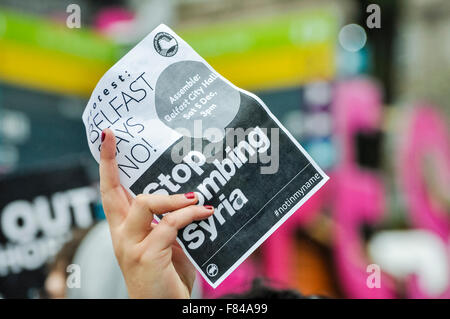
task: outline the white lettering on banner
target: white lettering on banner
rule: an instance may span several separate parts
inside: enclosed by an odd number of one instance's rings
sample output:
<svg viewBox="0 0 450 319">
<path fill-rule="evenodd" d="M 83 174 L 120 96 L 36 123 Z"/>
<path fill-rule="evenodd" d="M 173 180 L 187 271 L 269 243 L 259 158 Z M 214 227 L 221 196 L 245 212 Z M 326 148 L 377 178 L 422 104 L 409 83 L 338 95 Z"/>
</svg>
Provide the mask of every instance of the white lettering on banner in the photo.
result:
<svg viewBox="0 0 450 319">
<path fill-rule="evenodd" d="M 91 204 L 97 200 L 98 196 L 97 190 L 92 187 L 82 187 L 55 193 L 49 197 L 39 196 L 30 201 L 26 200 L 16 200 L 7 204 L 0 213 L 0 229 L 7 242 L 4 246 L 0 244 L 0 276 L 5 276 L 11 273 L 18 273 L 24 270 L 33 270 L 42 266 L 50 256 L 53 256 L 70 237 L 70 231 L 72 227 L 86 228 L 93 223 Z"/>
</svg>

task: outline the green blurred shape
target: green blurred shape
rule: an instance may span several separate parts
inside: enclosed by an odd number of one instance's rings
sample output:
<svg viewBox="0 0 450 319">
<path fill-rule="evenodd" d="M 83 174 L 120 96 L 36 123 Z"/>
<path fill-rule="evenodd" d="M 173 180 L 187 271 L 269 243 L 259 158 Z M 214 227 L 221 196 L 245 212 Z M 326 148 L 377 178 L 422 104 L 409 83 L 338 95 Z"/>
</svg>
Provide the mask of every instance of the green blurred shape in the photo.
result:
<svg viewBox="0 0 450 319">
<path fill-rule="evenodd" d="M 224 23 L 203 26 L 182 30 L 178 30 L 179 35 L 187 42 L 201 55 L 206 58 L 211 57 L 272 49 L 277 47 L 290 46 L 306 47 L 311 45 L 320 44 L 334 43 L 337 36 L 338 16 L 334 10 L 325 8 L 323 9 L 310 9 L 298 12 L 268 17 L 262 17 L 240 21 L 228 21 Z"/>
<path fill-rule="evenodd" d="M 15 43 L 22 44 L 39 49 L 43 49 L 106 63 L 112 63 L 120 58 L 122 49 L 117 44 L 89 30 L 83 29 L 71 29 L 62 24 L 57 24 L 35 16 L 10 11 L 0 8 L 0 41 L 7 41 Z"/>
</svg>

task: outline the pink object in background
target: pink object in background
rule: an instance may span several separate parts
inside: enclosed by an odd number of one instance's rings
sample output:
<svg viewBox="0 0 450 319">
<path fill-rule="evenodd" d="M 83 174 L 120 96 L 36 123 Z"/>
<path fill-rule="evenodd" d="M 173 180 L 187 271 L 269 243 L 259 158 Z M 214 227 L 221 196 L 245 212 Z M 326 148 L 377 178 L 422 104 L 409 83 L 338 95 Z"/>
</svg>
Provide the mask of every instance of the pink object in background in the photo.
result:
<svg viewBox="0 0 450 319">
<path fill-rule="evenodd" d="M 108 7 L 110 8 L 103 9 L 98 13 L 95 19 L 95 23 L 94 24 L 96 29 L 100 32 L 108 35 L 117 28 L 117 25 L 125 23 L 131 23 L 134 19 L 134 14 L 124 8 L 120 7 Z"/>
<path fill-rule="evenodd" d="M 372 225 L 382 220 L 385 210 L 385 195 L 384 186 L 379 176 L 372 172 L 366 172 L 352 168 L 344 168 L 335 174 L 335 199 L 333 203 L 334 226 L 333 231 L 333 250 L 340 283 L 347 296 L 351 298 L 395 298 L 395 288 L 393 282 L 382 271 L 381 276 L 381 286 L 377 288 L 370 288 L 367 284 L 369 274 L 366 267 L 372 263 L 367 256 L 365 246 L 360 231 L 363 224 Z"/>
<path fill-rule="evenodd" d="M 332 108 L 336 139 L 339 158 L 338 165 L 342 167 L 350 166 L 357 167 L 355 154 L 356 148 L 354 144 L 354 137 L 357 132 L 362 131 L 371 131 L 380 127 L 382 116 L 382 95 L 379 89 L 374 82 L 368 79 L 363 78 L 361 79 L 355 79 L 339 83 L 336 86 Z"/>
<path fill-rule="evenodd" d="M 367 79 L 355 79 L 350 81 L 339 83 L 336 88 L 333 110 L 340 159 L 334 173 L 333 201 L 332 205 L 334 225 L 333 230 L 333 249 L 335 253 L 335 260 L 339 278 L 342 288 L 349 298 L 395 298 L 395 290 L 389 277 L 382 273 L 381 278 L 382 284 L 380 288 L 368 288 L 367 279 L 370 274 L 366 271 L 370 261 L 366 255 L 364 243 L 361 237 L 360 230 L 363 224 L 374 224 L 382 219 L 385 211 L 385 192 L 382 180 L 376 173 L 362 169 L 356 162 L 356 155 L 355 134 L 379 129 L 382 117 L 381 93 L 378 87 L 371 81 Z"/>
<path fill-rule="evenodd" d="M 432 201 L 423 171 L 425 159 L 430 160 L 434 171 L 434 177 L 441 180 L 440 186 L 444 187 L 443 192 L 449 192 L 445 188 L 450 186 L 450 140 L 448 128 L 443 117 L 434 108 L 425 105 L 414 108 L 410 115 L 407 128 L 399 147 L 397 157 L 397 171 L 408 209 L 412 226 L 416 228 L 431 231 L 440 237 L 444 243 L 448 245 L 450 236 L 450 216 L 446 210 Z M 428 296 L 419 285 L 417 279 L 414 275 L 406 284 L 408 297 L 413 298 L 450 298 L 450 282 L 446 291 L 439 296 Z"/>
</svg>

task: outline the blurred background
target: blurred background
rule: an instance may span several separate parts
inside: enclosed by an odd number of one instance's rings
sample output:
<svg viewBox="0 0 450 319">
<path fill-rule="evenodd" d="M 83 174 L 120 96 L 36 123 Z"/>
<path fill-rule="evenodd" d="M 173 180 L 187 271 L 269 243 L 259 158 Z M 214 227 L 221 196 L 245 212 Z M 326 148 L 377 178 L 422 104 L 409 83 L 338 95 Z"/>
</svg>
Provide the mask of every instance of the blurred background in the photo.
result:
<svg viewBox="0 0 450 319">
<path fill-rule="evenodd" d="M 225 0 L 128 0 L 106 1 L 80 0 L 0 0 L 0 298 L 122 298 L 128 296 L 113 253 L 98 193 L 98 166 L 89 152 L 81 114 L 97 81 L 124 54 L 160 23 L 168 24 L 220 73 L 238 86 L 256 93 L 331 177 L 330 181 L 214 291 L 198 276 L 193 298 L 212 298 L 248 290 L 253 278 L 265 277 L 273 286 L 297 289 L 304 294 L 343 298 L 450 298 L 450 2 L 445 0 Z"/>
</svg>

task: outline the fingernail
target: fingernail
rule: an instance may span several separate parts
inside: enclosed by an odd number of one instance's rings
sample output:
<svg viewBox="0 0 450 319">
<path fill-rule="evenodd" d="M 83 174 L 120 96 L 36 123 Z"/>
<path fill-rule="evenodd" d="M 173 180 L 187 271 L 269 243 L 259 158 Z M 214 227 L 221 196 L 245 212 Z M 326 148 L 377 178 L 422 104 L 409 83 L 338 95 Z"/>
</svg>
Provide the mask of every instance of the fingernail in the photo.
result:
<svg viewBox="0 0 450 319">
<path fill-rule="evenodd" d="M 101 142 L 103 142 L 105 138 L 105 133 L 106 132 L 102 131 L 101 138 Z"/>
<path fill-rule="evenodd" d="M 195 196 L 194 192 L 189 192 L 184 194 L 187 199 L 194 199 L 195 197 Z"/>
<path fill-rule="evenodd" d="M 213 206 L 209 205 L 205 205 L 204 207 L 209 210 L 213 210 L 215 208 Z"/>
</svg>

